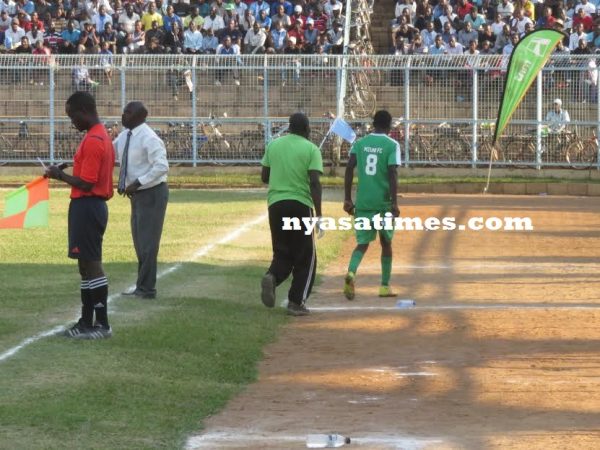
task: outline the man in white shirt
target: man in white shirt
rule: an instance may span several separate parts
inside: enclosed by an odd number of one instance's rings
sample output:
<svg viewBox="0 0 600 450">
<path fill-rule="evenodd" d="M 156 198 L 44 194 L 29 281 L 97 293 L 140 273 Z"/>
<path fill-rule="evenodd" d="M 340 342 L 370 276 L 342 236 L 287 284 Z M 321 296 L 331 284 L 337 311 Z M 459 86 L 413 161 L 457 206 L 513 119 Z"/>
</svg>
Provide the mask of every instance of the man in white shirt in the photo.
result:
<svg viewBox="0 0 600 450">
<path fill-rule="evenodd" d="M 204 18 L 204 22 L 203 29 L 206 30 L 210 28 L 216 33 L 218 31 L 226 27 L 223 18 L 217 14 L 217 9 L 213 7 L 211 10 L 210 15 Z"/>
<path fill-rule="evenodd" d="M 13 50 L 21 45 L 21 38 L 26 36 L 25 31 L 19 25 L 19 20 L 14 17 L 11 23 L 11 27 L 5 31 L 5 44 L 7 47 L 7 49 L 13 49 Z"/>
<path fill-rule="evenodd" d="M 576 15 L 580 8 L 584 10 L 586 15 L 589 16 L 596 14 L 596 6 L 588 1 L 589 0 L 580 0 L 579 4 L 575 6 L 575 10 L 574 11 Z"/>
<path fill-rule="evenodd" d="M 131 205 L 131 229 L 134 246 L 138 261 L 138 271 L 135 291 L 122 293 L 145 299 L 152 299 L 156 297 L 157 258 L 169 194 L 167 183 L 168 164 L 165 144 L 145 122 L 148 114 L 147 108 L 140 102 L 130 102 L 123 110 L 122 123 L 125 128 L 113 142 L 117 158 L 121 165 L 118 187 L 119 194 L 129 196 Z"/>
<path fill-rule="evenodd" d="M 133 33 L 135 28 L 135 22 L 141 19 L 138 14 L 134 12 L 132 4 L 129 3 L 125 5 L 125 9 L 123 13 L 119 17 L 118 22 L 120 26 L 121 31 L 127 33 Z"/>
<path fill-rule="evenodd" d="M 514 10 L 514 7 L 513 3 L 507 0 L 502 0 L 502 2 L 498 5 L 496 9 L 497 15 L 499 15 L 501 19 L 506 20 L 511 18 L 513 14 Z"/>
<path fill-rule="evenodd" d="M 244 41 L 244 53 L 249 54 L 259 54 L 265 52 L 264 46 L 267 36 L 264 30 L 260 26 L 256 21 L 251 28 L 246 34 Z"/>
<path fill-rule="evenodd" d="M 561 133 L 565 131 L 567 125 L 570 121 L 570 117 L 567 111 L 562 109 L 562 100 L 558 98 L 553 101 L 553 110 L 549 111 L 546 116 L 546 122 L 548 122 L 548 128 L 551 133 Z"/>
<path fill-rule="evenodd" d="M 569 50 L 572 51 L 576 49 L 579 45 L 579 41 L 582 39 L 588 43 L 588 35 L 584 31 L 584 27 L 582 23 L 579 23 L 576 28 L 574 33 L 571 34 L 569 38 Z"/>
</svg>

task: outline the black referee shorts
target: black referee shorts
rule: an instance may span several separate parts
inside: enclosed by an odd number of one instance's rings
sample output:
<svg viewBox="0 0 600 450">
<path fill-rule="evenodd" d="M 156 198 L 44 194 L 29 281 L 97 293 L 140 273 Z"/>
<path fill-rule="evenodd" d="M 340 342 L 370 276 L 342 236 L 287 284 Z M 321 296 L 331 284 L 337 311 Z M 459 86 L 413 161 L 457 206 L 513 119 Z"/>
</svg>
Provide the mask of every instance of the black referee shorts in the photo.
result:
<svg viewBox="0 0 600 450">
<path fill-rule="evenodd" d="M 103 236 L 106 229 L 108 218 L 108 208 L 104 199 L 97 197 L 81 197 L 83 198 L 72 199 L 69 206 L 68 219 L 68 258 L 79 259 L 90 261 L 102 261 L 102 248 Z"/>
</svg>

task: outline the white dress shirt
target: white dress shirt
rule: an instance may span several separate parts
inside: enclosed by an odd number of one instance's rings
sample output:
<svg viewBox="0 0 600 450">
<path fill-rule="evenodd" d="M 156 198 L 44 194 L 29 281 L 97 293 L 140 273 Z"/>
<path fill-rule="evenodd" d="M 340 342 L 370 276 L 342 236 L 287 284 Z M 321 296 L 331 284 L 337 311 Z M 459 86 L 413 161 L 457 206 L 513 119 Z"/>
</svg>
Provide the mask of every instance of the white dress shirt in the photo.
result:
<svg viewBox="0 0 600 450">
<path fill-rule="evenodd" d="M 140 190 L 151 188 L 167 180 L 167 173 L 169 168 L 166 150 L 164 143 L 145 122 L 132 130 L 128 151 L 128 158 L 127 171 L 125 185 L 128 186 L 133 183 L 137 179 L 141 184 Z M 117 159 L 122 164 L 122 158 L 126 143 L 129 129 L 124 129 L 113 142 Z"/>
</svg>

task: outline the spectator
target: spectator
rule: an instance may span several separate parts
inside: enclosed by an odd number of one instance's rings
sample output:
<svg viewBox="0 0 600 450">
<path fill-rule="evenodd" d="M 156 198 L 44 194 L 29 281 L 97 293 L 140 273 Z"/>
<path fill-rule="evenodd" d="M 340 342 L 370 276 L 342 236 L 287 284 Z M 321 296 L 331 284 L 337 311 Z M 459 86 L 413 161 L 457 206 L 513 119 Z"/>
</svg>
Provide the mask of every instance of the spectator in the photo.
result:
<svg viewBox="0 0 600 450">
<path fill-rule="evenodd" d="M 318 41 L 319 35 L 319 31 L 315 28 L 314 24 L 314 20 L 308 17 L 307 22 L 306 30 L 304 30 L 305 53 L 315 53 L 316 48 Z"/>
<path fill-rule="evenodd" d="M 4 45 L 7 50 L 14 50 L 20 46 L 22 38 L 25 37 L 26 33 L 19 25 L 19 19 L 14 18 L 11 23 L 11 27 L 5 31 L 5 36 Z"/>
<path fill-rule="evenodd" d="M 343 7 L 343 4 L 338 0 L 329 0 L 329 2 L 326 2 L 323 8 L 323 12 L 329 17 L 333 16 L 333 13 L 334 9 L 337 10 L 341 11 Z M 396 14 L 397 17 L 400 14 Z"/>
<path fill-rule="evenodd" d="M 262 28 L 264 28 L 267 32 L 271 30 L 272 26 L 272 21 L 270 17 L 268 15 L 266 10 L 261 10 L 259 15 L 256 20 Z M 275 28 L 277 27 L 272 27 Z"/>
<path fill-rule="evenodd" d="M 99 84 L 90 77 L 89 72 L 87 68 L 84 63 L 84 59 L 81 58 L 78 66 L 75 66 L 72 70 L 72 79 L 73 87 L 74 91 L 81 91 L 88 92 L 96 88 Z"/>
<path fill-rule="evenodd" d="M 61 34 L 56 30 L 54 21 L 53 20 L 49 22 L 48 27 L 44 36 L 44 43 L 46 47 L 50 49 L 52 53 L 58 53 L 60 48 L 63 44 L 63 40 Z"/>
<path fill-rule="evenodd" d="M 452 36 L 449 41 L 447 46 L 446 47 L 446 52 L 447 54 L 458 55 L 462 55 L 464 52 L 464 47 L 459 43 L 457 41 L 456 37 Z"/>
<path fill-rule="evenodd" d="M 472 29 L 476 31 L 480 31 L 483 25 L 487 24 L 485 17 L 478 12 L 478 8 L 475 6 L 473 6 L 469 14 L 466 15 L 464 20 L 465 26 L 467 23 L 471 23 Z"/>
<path fill-rule="evenodd" d="M 101 43 L 100 56 L 100 64 L 107 79 L 107 83 L 112 86 L 112 77 L 113 57 L 113 53 L 111 50 L 111 46 L 108 41 L 104 41 Z"/>
<path fill-rule="evenodd" d="M 524 0 L 522 6 L 523 11 L 523 15 L 531 20 L 532 23 L 536 22 L 535 21 L 535 8 L 531 0 Z"/>
<path fill-rule="evenodd" d="M 213 1 L 211 5 L 211 9 L 215 9 L 216 10 L 216 14 L 222 18 L 225 18 L 226 13 L 226 9 L 224 5 L 223 4 L 223 0 L 213 0 Z"/>
<path fill-rule="evenodd" d="M 432 21 L 428 21 L 424 30 L 422 30 L 420 34 L 422 38 L 423 44 L 424 45 L 429 48 L 432 44 L 433 46 L 435 42 L 435 37 L 437 36 L 437 32 L 434 30 L 434 26 Z"/>
<path fill-rule="evenodd" d="M 163 20 L 162 15 L 157 12 L 155 3 L 151 1 L 148 3 L 147 12 L 142 15 L 141 20 L 143 30 L 146 31 L 150 30 L 152 27 L 152 22 L 156 20 L 158 28 L 163 26 Z"/>
<path fill-rule="evenodd" d="M 12 19 L 8 14 L 8 10 L 7 9 L 3 9 L 0 13 L 0 33 L 2 33 L 2 41 L 0 41 L 0 43 L 3 42 L 4 34 L 4 32 L 10 28 Z M 1 1 L 0 4 L 2 4 Z"/>
<path fill-rule="evenodd" d="M 496 37 L 492 32 L 490 25 L 487 24 L 483 25 L 482 30 L 478 35 L 478 41 L 480 48 L 484 41 L 488 41 L 489 44 L 492 45 L 495 43 Z"/>
<path fill-rule="evenodd" d="M 509 43 L 505 45 L 502 51 L 503 56 L 508 57 L 512 54 L 514 48 L 518 43 L 520 39 L 520 38 L 519 34 L 515 33 L 511 33 Z M 508 59 L 506 59 L 506 66 L 508 63 Z M 506 67 L 503 63 L 504 68 Z"/>
<path fill-rule="evenodd" d="M 205 30 L 205 34 L 202 43 L 202 49 L 204 53 L 215 54 L 219 44 L 218 38 L 216 37 L 212 28 L 208 28 L 210 29 Z"/>
<path fill-rule="evenodd" d="M 207 17 L 210 14 L 211 6 L 209 2 L 205 0 L 198 0 L 198 5 L 199 15 L 203 18 Z M 198 29 L 202 29 L 199 26 Z"/>
<path fill-rule="evenodd" d="M 301 21 L 297 20 L 294 25 L 292 29 L 288 33 L 288 37 L 294 37 L 295 41 L 295 45 L 302 53 L 305 49 L 305 43 L 303 25 Z"/>
<path fill-rule="evenodd" d="M 578 9 L 574 18 L 573 19 L 573 25 L 576 29 L 580 22 L 583 26 L 585 32 L 588 33 L 592 30 L 593 26 L 593 20 L 591 16 L 586 14 L 585 8 Z"/>
<path fill-rule="evenodd" d="M 552 14 L 552 8 L 548 7 L 543 8 L 543 13 L 541 17 L 537 19 L 536 26 L 538 28 L 553 28 L 555 23 L 555 19 Z"/>
<path fill-rule="evenodd" d="M 219 30 L 218 37 L 221 42 L 224 40 L 225 36 L 229 36 L 234 44 L 243 37 L 243 33 L 241 32 L 235 19 L 229 19 L 231 20 L 227 23 L 227 27 Z"/>
<path fill-rule="evenodd" d="M 439 21 L 443 30 L 446 31 L 446 24 L 448 24 L 451 28 L 450 32 L 455 33 L 454 25 L 456 20 L 458 19 L 458 16 L 452 12 L 452 9 L 450 5 L 446 5 L 444 13 L 439 19 Z"/>
<path fill-rule="evenodd" d="M 213 7 L 210 12 L 210 15 L 205 18 L 204 21 L 203 29 L 207 30 L 208 28 L 212 29 L 216 33 L 221 29 L 225 28 L 225 24 L 222 17 L 217 14 L 217 9 Z"/>
<path fill-rule="evenodd" d="M 240 23 L 245 15 L 247 10 L 248 10 L 248 5 L 240 0 L 235 0 L 234 3 L 234 13 L 236 17 L 236 20 Z"/>
<path fill-rule="evenodd" d="M 419 31 L 423 30 L 427 27 L 427 23 L 433 20 L 433 15 L 432 11 L 433 11 L 432 7 L 428 4 L 424 10 L 423 14 L 418 14 L 416 19 L 414 25 Z"/>
<path fill-rule="evenodd" d="M 63 31 L 61 35 L 62 39 L 61 53 L 68 54 L 73 54 L 77 53 L 77 49 L 81 36 L 81 32 L 74 27 L 74 21 L 70 20 L 67 25 L 67 29 Z"/>
<path fill-rule="evenodd" d="M 112 17 L 106 13 L 106 9 L 104 6 L 100 6 L 99 11 L 97 15 L 93 16 L 92 20 L 94 24 L 96 30 L 101 31 L 105 29 L 105 24 L 109 22 L 112 26 Z"/>
<path fill-rule="evenodd" d="M 277 22 L 276 29 L 271 31 L 271 35 L 273 42 L 273 47 L 276 53 L 283 53 L 285 46 L 287 38 L 287 32 L 284 28 L 282 22 Z"/>
<path fill-rule="evenodd" d="M 451 38 L 456 38 L 456 35 L 453 29 L 450 24 L 450 22 L 445 22 L 444 25 L 443 30 L 440 34 L 445 44 L 449 43 Z"/>
<path fill-rule="evenodd" d="M 409 54 L 421 55 L 429 53 L 428 52 L 428 48 L 427 46 L 423 44 L 422 38 L 418 33 L 414 38 L 412 43 L 410 46 L 409 50 Z"/>
<path fill-rule="evenodd" d="M 320 7 L 317 7 L 314 11 L 312 18 L 313 18 L 315 27 L 319 32 L 323 34 L 326 33 L 327 29 L 327 25 L 328 19 L 327 15 L 325 14 L 324 13 Z"/>
<path fill-rule="evenodd" d="M 332 7 L 332 15 L 328 17 L 327 24 L 327 29 L 329 30 L 333 29 L 334 25 L 333 24 L 337 22 L 343 26 L 345 23 L 345 16 L 341 15 L 342 9 L 341 5 L 337 4 Z"/>
<path fill-rule="evenodd" d="M 326 47 L 326 52 L 334 54 L 341 54 L 343 50 L 343 42 L 344 34 L 342 24 L 338 22 L 334 22 L 332 29 L 327 32 L 328 43 Z"/>
<path fill-rule="evenodd" d="M 291 16 L 293 13 L 294 8 L 292 4 L 289 1 L 285 0 L 274 0 L 276 1 L 272 2 L 271 9 L 276 14 L 279 10 L 279 6 L 283 7 L 284 11 L 284 12 L 287 16 Z"/>
<path fill-rule="evenodd" d="M 124 37 L 126 33 L 133 33 L 135 29 L 135 23 L 140 20 L 140 16 L 135 12 L 131 3 L 127 3 L 125 7 L 125 11 L 119 16 L 118 23 L 123 34 Z"/>
<path fill-rule="evenodd" d="M 151 25 L 151 29 L 145 32 L 145 46 L 147 51 L 150 48 L 151 44 L 154 40 L 160 44 L 164 38 L 164 32 L 159 26 L 157 21 L 153 21 Z M 154 48 L 156 51 L 156 46 Z"/>
<path fill-rule="evenodd" d="M 43 34 L 38 30 L 36 24 L 34 23 L 31 28 L 26 34 L 26 36 L 28 39 L 29 43 L 32 48 L 35 48 L 37 42 L 44 42 Z"/>
<path fill-rule="evenodd" d="M 501 35 L 497 35 L 496 40 L 494 47 L 494 52 L 499 54 L 502 53 L 506 45 L 510 44 L 511 38 L 511 33 L 509 25 L 505 24 Z"/>
<path fill-rule="evenodd" d="M 239 55 L 239 48 L 235 48 L 232 44 L 231 38 L 227 36 L 217 51 L 217 55 L 225 57 L 219 59 L 218 63 L 220 66 L 233 67 L 233 69 L 216 69 L 216 75 L 215 86 L 221 86 L 224 81 L 224 77 L 228 72 L 232 72 L 235 86 L 240 86 L 239 75 L 238 69 L 235 66 L 237 63 L 236 55 Z"/>
<path fill-rule="evenodd" d="M 265 11 L 266 15 L 269 16 L 270 14 L 270 9 L 269 5 L 266 1 L 262 0 L 257 0 L 252 3 L 249 8 L 253 16 L 257 18 L 260 16 L 261 11 Z"/>
<path fill-rule="evenodd" d="M 291 60 L 286 60 L 286 63 L 292 68 L 287 70 L 283 69 L 281 73 L 282 81 L 282 87 L 285 87 L 288 75 L 288 72 L 291 73 L 295 84 L 298 86 L 300 83 L 300 71 L 301 63 L 299 58 L 295 58 Z M 295 37 L 291 36 L 287 39 L 285 48 L 283 53 L 287 55 L 295 55 L 297 56 L 301 54 L 301 50 L 298 46 Z"/>
<path fill-rule="evenodd" d="M 478 39 L 478 32 L 472 28 L 471 22 L 466 21 L 463 29 L 458 32 L 458 42 L 465 48 L 469 47 L 471 41 L 475 40 L 476 42 Z"/>
<path fill-rule="evenodd" d="M 53 62 L 50 48 L 46 47 L 42 41 L 36 41 L 36 45 L 31 53 L 36 56 L 34 65 L 39 67 L 39 69 L 35 69 L 33 73 L 34 84 L 43 86 L 47 78 L 47 66 Z"/>
<path fill-rule="evenodd" d="M 140 20 L 135 22 L 134 28 L 134 32 L 132 34 L 128 34 L 126 40 L 126 44 L 123 49 L 124 53 L 138 53 L 142 51 L 144 47 L 145 41 L 145 33 L 142 28 L 142 24 Z"/>
<path fill-rule="evenodd" d="M 575 29 L 575 31 L 570 35 L 569 42 L 569 48 L 572 53 L 579 45 L 579 41 L 583 40 L 587 42 L 587 35 L 584 31 L 584 27 L 582 23 L 579 23 Z"/>
<path fill-rule="evenodd" d="M 118 37 L 116 31 L 113 30 L 112 24 L 107 22 L 102 33 L 101 32 L 99 37 L 100 39 L 101 47 L 102 49 L 102 44 L 106 43 L 108 48 L 111 52 L 111 54 L 115 54 L 117 51 L 117 43 Z"/>
<path fill-rule="evenodd" d="M 234 4 L 230 3 L 225 4 L 225 13 L 222 17 L 225 24 L 229 23 L 229 21 L 233 20 L 237 23 L 238 21 L 236 17 Z"/>
<path fill-rule="evenodd" d="M 467 0 L 458 0 L 456 12 L 458 17 L 461 21 L 464 20 L 465 16 L 470 12 L 473 7 L 473 5 Z"/>
<path fill-rule="evenodd" d="M 515 9 L 513 3 L 508 0 L 502 0 L 500 4 L 497 6 L 496 10 L 497 16 L 499 16 L 501 20 L 506 21 L 510 20 L 512 17 Z"/>
<path fill-rule="evenodd" d="M 549 111 L 546 116 L 546 122 L 548 122 L 548 126 L 549 132 L 554 134 L 563 133 L 566 129 L 567 124 L 570 122 L 570 117 L 568 111 L 562 109 L 562 100 L 558 98 L 553 101 L 553 109 Z"/>
<path fill-rule="evenodd" d="M 437 22 L 436 26 L 438 29 L 442 26 L 439 24 L 439 20 L 445 13 L 446 8 L 449 4 L 448 0 L 439 0 L 436 6 L 434 7 L 433 12 L 433 19 L 436 24 Z"/>
<path fill-rule="evenodd" d="M 183 25 L 182 29 L 188 29 L 191 22 L 194 22 L 198 30 L 202 29 L 204 23 L 204 19 L 199 13 L 199 9 L 197 6 L 193 6 L 190 10 L 190 15 L 186 16 L 183 20 Z"/>
<path fill-rule="evenodd" d="M 33 12 L 32 16 L 31 14 L 31 19 L 28 21 L 23 25 L 23 29 L 26 31 L 30 31 L 33 24 L 34 25 L 35 24 L 40 32 L 45 32 L 45 25 L 43 21 L 39 19 L 39 16 L 37 12 Z"/>
<path fill-rule="evenodd" d="M 579 10 L 584 10 L 586 16 L 592 16 L 596 14 L 596 5 L 591 3 L 587 0 L 580 0 L 579 4 L 575 6 L 575 14 L 577 14 Z"/>
<path fill-rule="evenodd" d="M 84 30 L 81 34 L 79 44 L 79 53 L 84 52 L 90 54 L 97 54 L 99 51 L 99 45 L 100 41 L 92 23 L 89 22 L 85 24 Z"/>
<path fill-rule="evenodd" d="M 177 54 L 181 54 L 184 50 L 184 37 L 181 31 L 181 28 L 178 22 L 174 21 L 171 26 L 171 30 L 165 33 L 163 39 L 162 44 L 165 49 L 166 53 Z"/>
<path fill-rule="evenodd" d="M 184 33 L 184 39 L 183 46 L 185 53 L 194 54 L 198 53 L 202 53 L 203 47 L 202 43 L 203 39 L 202 33 L 198 30 L 195 22 L 191 21 L 188 29 Z"/>
<path fill-rule="evenodd" d="M 495 53 L 493 49 L 493 45 L 490 41 L 486 40 L 485 40 L 480 43 L 480 54 L 483 55 L 490 55 Z"/>
<path fill-rule="evenodd" d="M 404 22 L 396 31 L 392 36 L 392 44 L 395 46 L 396 41 L 401 38 L 408 42 L 408 43 L 412 42 L 413 36 L 414 38 L 415 30 L 411 27 L 410 27 Z"/>
<path fill-rule="evenodd" d="M 294 27 L 297 22 L 301 22 L 303 29 L 306 22 L 307 17 L 303 15 L 303 10 L 301 6 L 297 4 L 294 8 L 294 11 L 290 19 L 291 22 L 290 27 Z"/>
<path fill-rule="evenodd" d="M 183 17 L 187 15 L 190 8 L 190 0 L 172 0 L 171 3 L 173 5 L 175 13 L 180 17 Z M 183 30 L 183 27 L 179 28 Z"/>
<path fill-rule="evenodd" d="M 30 44 L 29 39 L 25 36 L 23 36 L 20 41 L 20 45 L 15 48 L 14 49 L 14 53 L 17 54 L 31 54 L 33 49 L 32 48 Z"/>
<path fill-rule="evenodd" d="M 253 26 L 256 21 L 256 20 L 249 9 L 244 10 L 244 15 L 239 22 L 240 26 L 240 27 L 244 33 L 246 33 L 253 28 Z M 268 30 L 263 27 L 260 28 L 266 31 L 264 32 L 268 32 Z"/>
<path fill-rule="evenodd" d="M 179 29 L 183 29 L 183 23 L 180 17 L 175 14 L 174 6 L 168 5 L 166 9 L 166 13 L 163 19 L 163 27 L 165 32 L 170 32 L 172 28 L 172 23 L 178 23 Z"/>
<path fill-rule="evenodd" d="M 267 36 L 264 30 L 260 26 L 256 21 L 251 28 L 246 34 L 244 41 L 244 53 L 249 54 L 261 54 L 265 52 L 265 43 Z"/>
<path fill-rule="evenodd" d="M 523 35 L 525 32 L 525 24 L 529 23 L 533 24 L 533 21 L 528 17 L 524 15 L 524 10 L 521 8 L 517 8 L 514 12 L 512 21 L 510 21 L 511 31 L 520 34 L 518 35 Z"/>
<path fill-rule="evenodd" d="M 494 20 L 490 25 L 492 32 L 496 37 L 500 36 L 503 32 L 504 27 L 508 25 L 503 21 L 500 15 L 497 14 Z M 510 26 L 509 29 L 510 31 Z"/>
<path fill-rule="evenodd" d="M 276 13 L 271 17 L 272 25 L 277 29 L 277 23 L 280 22 L 283 24 L 283 28 L 288 29 L 291 27 L 291 20 L 289 15 L 285 14 L 284 10 L 284 6 L 278 3 Z"/>
</svg>

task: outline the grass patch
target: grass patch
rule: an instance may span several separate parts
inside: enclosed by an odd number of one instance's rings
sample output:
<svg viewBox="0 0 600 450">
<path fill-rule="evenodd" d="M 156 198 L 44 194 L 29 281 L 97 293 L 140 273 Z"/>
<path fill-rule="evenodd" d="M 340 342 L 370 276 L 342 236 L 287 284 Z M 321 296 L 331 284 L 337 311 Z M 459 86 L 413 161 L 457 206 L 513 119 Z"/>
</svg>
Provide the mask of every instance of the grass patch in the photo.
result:
<svg viewBox="0 0 600 450">
<path fill-rule="evenodd" d="M 0 449 L 113 449 L 180 448 L 188 435 L 201 429 L 203 419 L 221 409 L 228 400 L 256 378 L 263 347 L 276 338 L 278 328 L 289 320 L 282 309 L 266 310 L 259 301 L 259 282 L 271 256 L 270 239 L 266 220 L 232 242 L 221 246 L 200 261 L 188 261 L 196 249 L 221 238 L 233 228 L 266 212 L 265 192 L 207 191 L 174 191 L 171 195 L 160 258 L 163 269 L 183 260 L 178 270 L 158 281 L 159 299 L 155 301 L 120 299 L 110 305 L 111 320 L 115 333 L 112 339 L 100 342 L 75 342 L 59 337 L 52 337 L 35 343 L 0 365 Z M 0 284 L 4 287 L 0 303 L 0 352 L 9 348 L 24 338 L 75 318 L 79 303 L 77 264 L 66 259 L 66 223 L 67 191 L 53 191 L 51 228 L 44 230 L 0 230 Z M 106 240 L 106 266 L 111 292 L 117 292 L 134 281 L 135 266 L 128 222 L 129 204 L 119 197 L 109 202 L 110 216 Z M 346 235 L 342 233 L 328 233 L 319 243 L 320 270 L 335 257 Z M 338 196 L 329 194 L 323 208 L 328 215 L 337 215 L 342 210 Z M 277 290 L 280 298 L 285 298 L 286 287 Z"/>
</svg>

